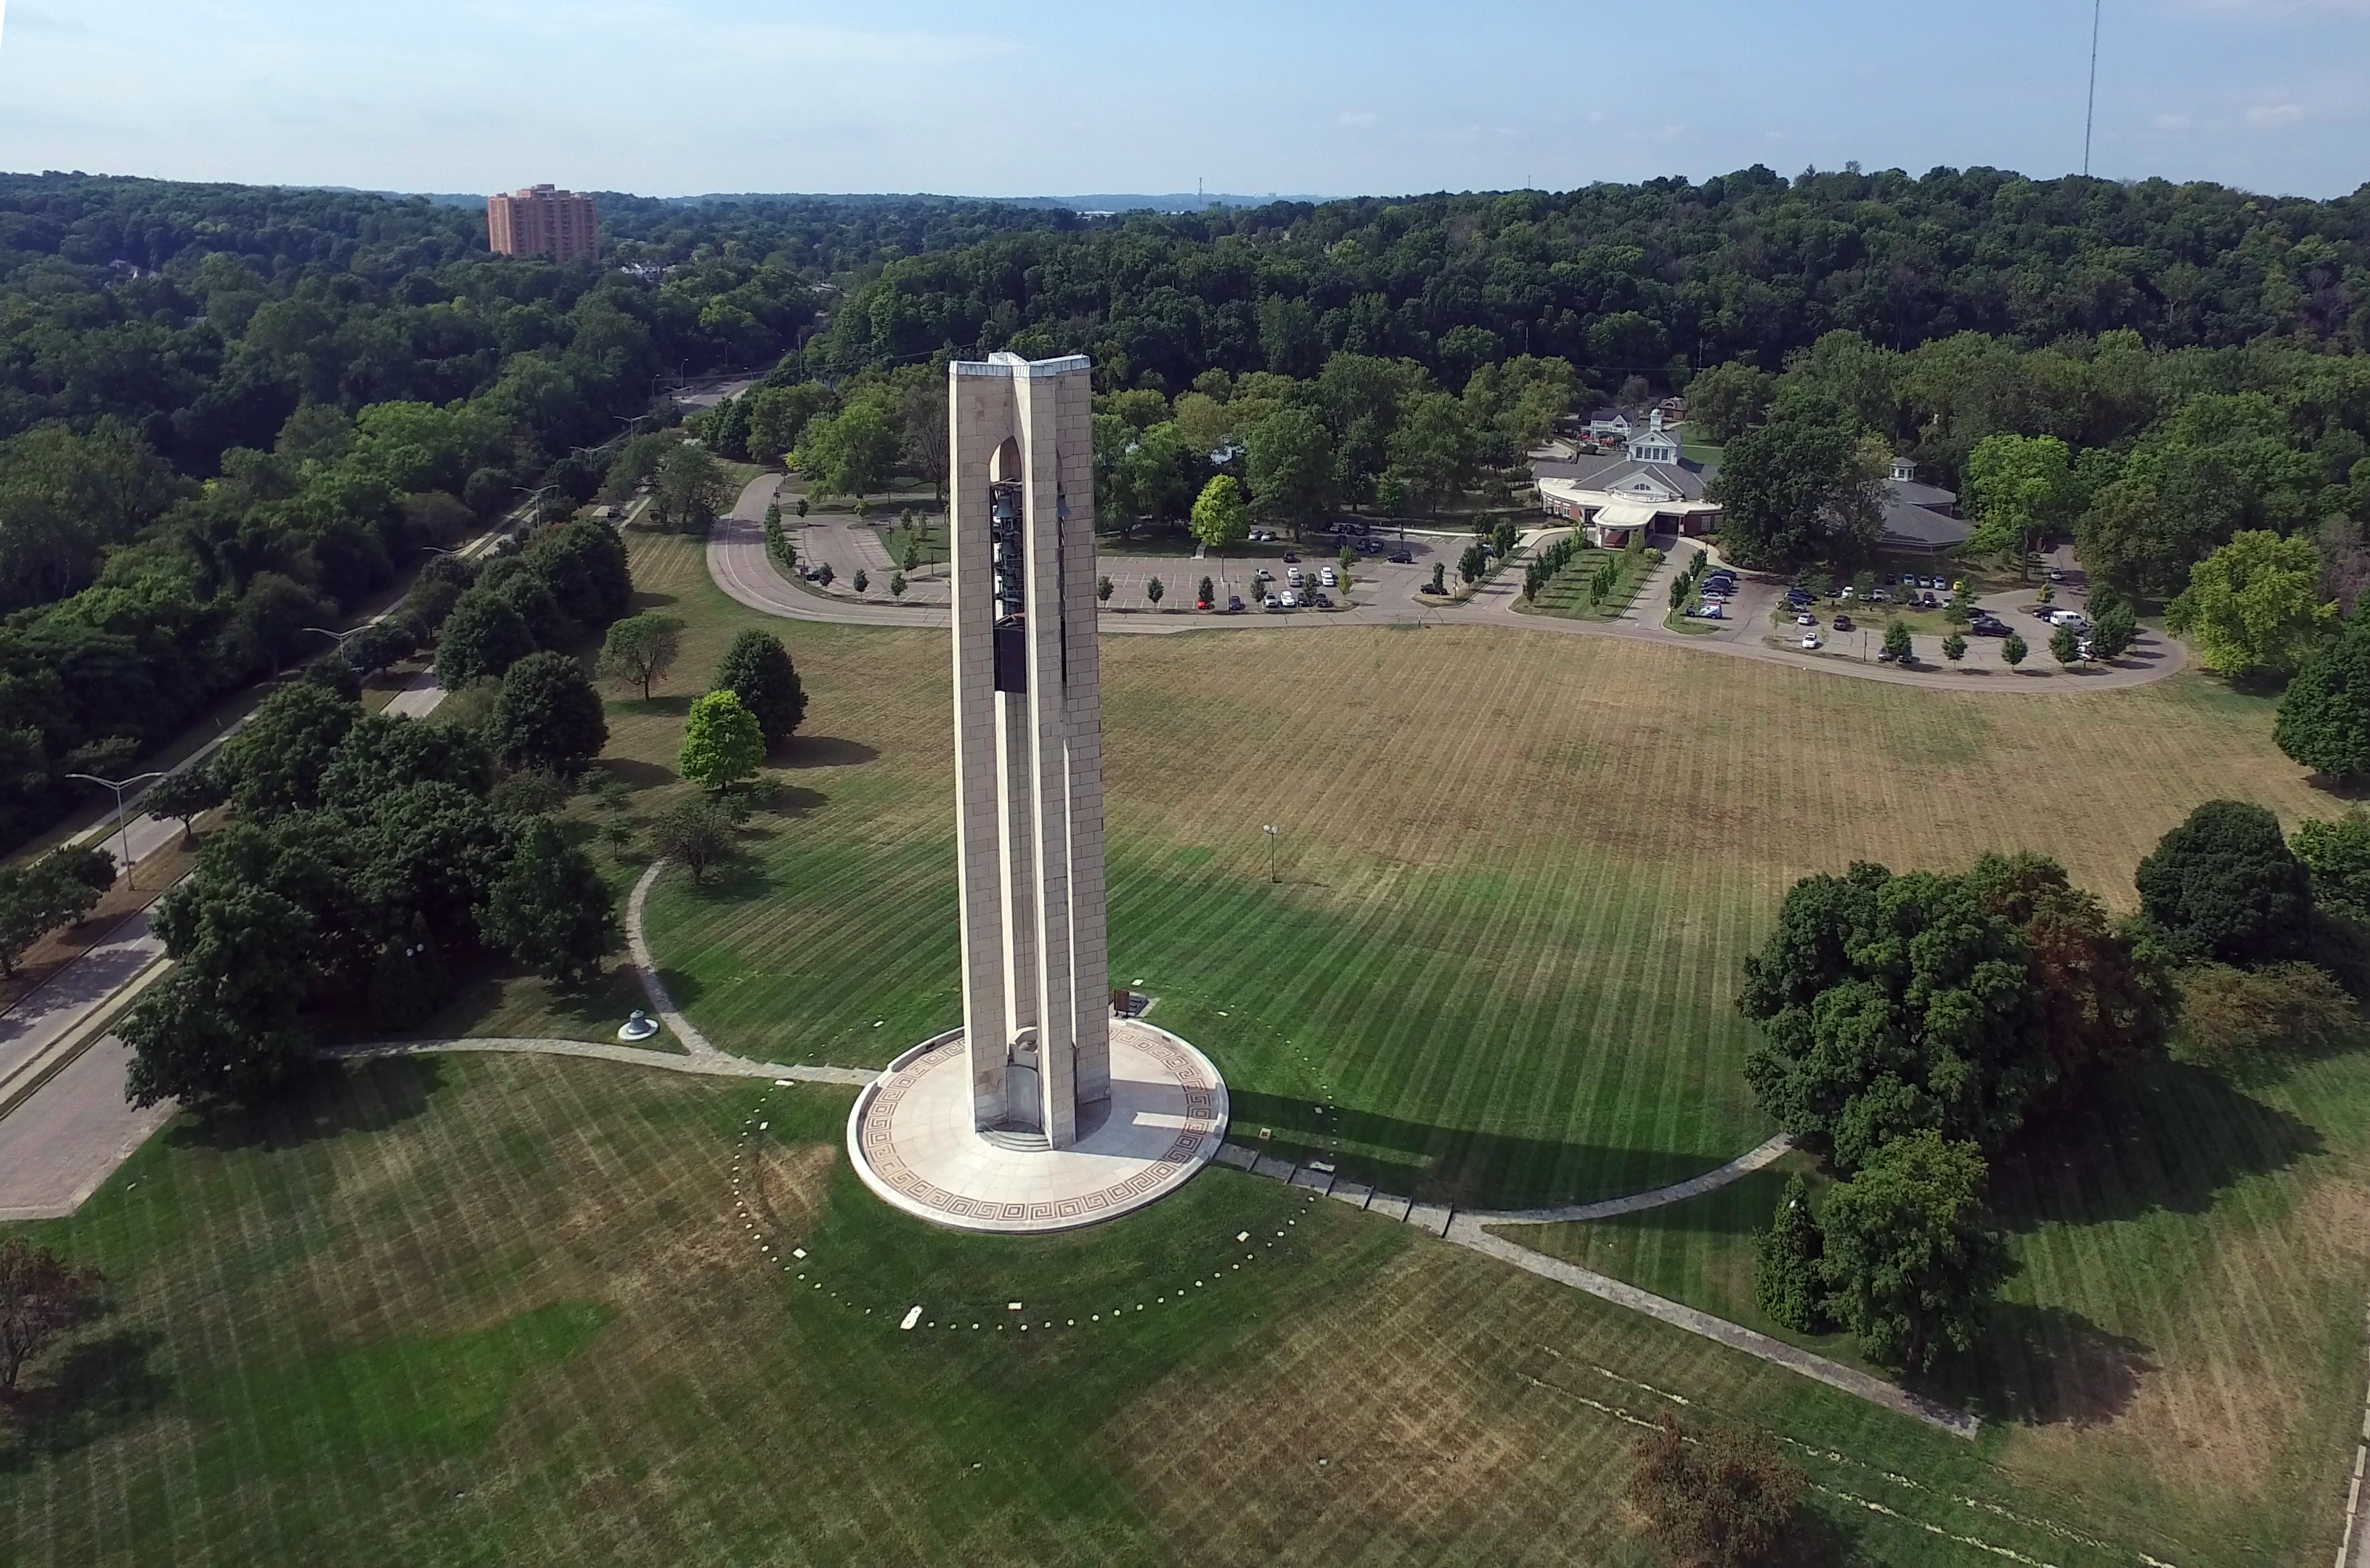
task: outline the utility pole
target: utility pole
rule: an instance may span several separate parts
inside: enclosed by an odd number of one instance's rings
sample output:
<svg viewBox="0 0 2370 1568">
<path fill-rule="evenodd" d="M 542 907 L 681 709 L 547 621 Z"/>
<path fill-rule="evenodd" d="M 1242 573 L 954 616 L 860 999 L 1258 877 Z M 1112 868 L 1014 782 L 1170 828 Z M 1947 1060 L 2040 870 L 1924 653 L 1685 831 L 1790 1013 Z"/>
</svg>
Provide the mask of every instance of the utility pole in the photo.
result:
<svg viewBox="0 0 2370 1568">
<path fill-rule="evenodd" d="M 121 854 L 129 887 L 136 889 L 134 865 L 124 821 L 124 792 L 131 787 L 164 776 L 160 772 L 148 772 L 120 782 L 87 773 L 67 773 L 65 777 L 94 783 L 113 791 L 116 803 L 116 827 L 121 844 Z"/>
<path fill-rule="evenodd" d="M 1278 827 L 1272 824 L 1263 826 L 1263 832 L 1268 836 L 1271 846 L 1271 883 L 1275 885 L 1279 880 L 1276 857 L 1277 849 Z"/>
</svg>

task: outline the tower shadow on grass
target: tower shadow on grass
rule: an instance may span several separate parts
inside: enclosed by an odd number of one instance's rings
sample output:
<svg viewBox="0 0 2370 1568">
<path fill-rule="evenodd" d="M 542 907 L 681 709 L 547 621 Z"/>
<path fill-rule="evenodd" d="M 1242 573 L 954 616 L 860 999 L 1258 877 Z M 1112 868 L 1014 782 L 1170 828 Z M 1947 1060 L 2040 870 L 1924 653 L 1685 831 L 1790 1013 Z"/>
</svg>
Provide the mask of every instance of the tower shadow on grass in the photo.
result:
<svg viewBox="0 0 2370 1568">
<path fill-rule="evenodd" d="M 444 1082 L 446 1065 L 434 1056 L 310 1064 L 272 1098 L 254 1106 L 219 1106 L 176 1123 L 167 1137 L 171 1147 L 223 1150 L 256 1148 L 278 1152 L 351 1131 L 383 1131 L 420 1116 Z"/>
<path fill-rule="evenodd" d="M 59 1352 L 44 1376 L 22 1388 L 0 1425 L 0 1434 L 11 1434 L 0 1442 L 0 1473 L 23 1471 L 37 1459 L 54 1459 L 85 1447 L 135 1422 L 162 1405 L 170 1394 L 171 1382 L 151 1366 L 151 1356 L 165 1340 L 162 1333 L 151 1328 L 117 1328 L 81 1339 Z"/>
<path fill-rule="evenodd" d="M 1664 1186 L 1702 1174 L 1743 1150 L 1715 1156 L 1495 1134 L 1418 1122 L 1345 1106 L 1323 1113 L 1313 1103 L 1229 1086 L 1230 1138 L 1294 1162 L 1326 1159 L 1340 1177 L 1421 1200 L 1490 1210 L 1593 1202 Z M 1694 1203 L 1679 1208 L 1690 1224 L 1724 1230 L 1753 1229 L 1766 1222 L 1766 1210 L 1754 1217 L 1730 1207 Z M 1263 1143 L 1257 1136 L 1262 1127 L 1271 1134 Z"/>
</svg>

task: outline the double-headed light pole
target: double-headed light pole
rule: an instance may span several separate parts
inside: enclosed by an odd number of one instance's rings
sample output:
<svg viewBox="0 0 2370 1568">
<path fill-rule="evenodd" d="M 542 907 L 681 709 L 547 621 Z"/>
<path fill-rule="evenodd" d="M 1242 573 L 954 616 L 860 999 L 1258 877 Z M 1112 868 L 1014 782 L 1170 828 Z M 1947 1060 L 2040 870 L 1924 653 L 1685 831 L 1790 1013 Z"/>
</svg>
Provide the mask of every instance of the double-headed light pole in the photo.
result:
<svg viewBox="0 0 2370 1568">
<path fill-rule="evenodd" d="M 135 866 L 129 842 L 124 816 L 124 798 L 126 790 L 163 776 L 161 772 L 151 771 L 120 781 L 112 780 L 95 774 L 75 773 L 64 775 L 69 778 L 93 783 L 112 791 L 115 797 L 116 835 L 121 842 L 121 856 L 128 886 L 136 888 Z"/>
<path fill-rule="evenodd" d="M 1277 870 L 1277 845 L 1280 828 L 1273 824 L 1263 825 L 1263 832 L 1268 836 L 1271 847 L 1271 883 L 1275 884 L 1280 880 Z"/>
</svg>

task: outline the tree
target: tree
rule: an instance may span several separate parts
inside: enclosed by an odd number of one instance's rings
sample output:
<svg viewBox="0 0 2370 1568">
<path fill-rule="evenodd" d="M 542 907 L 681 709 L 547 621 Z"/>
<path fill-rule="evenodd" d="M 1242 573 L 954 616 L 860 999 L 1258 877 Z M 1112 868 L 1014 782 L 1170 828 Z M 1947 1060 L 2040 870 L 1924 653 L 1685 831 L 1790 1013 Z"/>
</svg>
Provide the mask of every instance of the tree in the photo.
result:
<svg viewBox="0 0 2370 1568">
<path fill-rule="evenodd" d="M 765 755 L 765 741 L 757 716 L 747 709 L 733 690 L 712 691 L 695 701 L 689 713 L 678 766 L 683 776 L 714 793 L 754 777 Z"/>
<path fill-rule="evenodd" d="M 1417 391 L 1403 400 L 1397 426 L 1391 430 L 1386 445 L 1390 464 L 1417 499 L 1434 508 L 1455 496 L 1470 477 L 1475 459 L 1475 441 L 1461 401 L 1440 391 Z"/>
<path fill-rule="evenodd" d="M 2094 655 L 2099 658 L 2111 660 L 2121 658 L 2135 641 L 2138 628 L 2135 612 L 2129 605 L 2119 602 L 2100 610 L 2093 600 L 2094 619 L 2089 636 Z"/>
<path fill-rule="evenodd" d="M 1768 1228 L 1757 1238 L 1754 1277 L 1755 1304 L 1772 1321 L 1803 1333 L 1824 1333 L 1828 1327 L 1824 1312 L 1823 1242 L 1812 1210 L 1809 1185 L 1801 1174 L 1790 1175 Z"/>
<path fill-rule="evenodd" d="M 2324 639 L 2336 616 L 2336 604 L 2320 598 L 2320 561 L 2310 539 L 2257 531 L 2240 532 L 2191 569 L 2189 586 L 2167 606 L 2166 624 L 2176 633 L 2194 640 L 2206 665 L 2227 675 L 2239 675 L 2261 670 L 2284 674 L 2297 670 Z"/>
<path fill-rule="evenodd" d="M 2318 647 L 2285 690 L 2278 706 L 2274 738 L 2279 749 L 2298 763 L 2331 779 L 2346 780 L 2370 773 L 2370 617 L 2360 617 L 2347 624 L 2341 635 Z"/>
<path fill-rule="evenodd" d="M 1481 544 L 1477 541 L 1467 544 L 1460 555 L 1457 567 L 1461 582 L 1470 584 L 1479 578 L 1486 566 L 1487 559 Z"/>
<path fill-rule="evenodd" d="M 1947 659 L 1955 665 L 1963 659 L 1969 648 L 1968 641 L 1963 635 L 1954 632 L 1947 635 L 1940 647 Z"/>
<path fill-rule="evenodd" d="M 1115 586 L 1109 575 L 1098 576 L 1095 591 L 1099 602 L 1107 603 L 1112 596 Z"/>
<path fill-rule="evenodd" d="M 616 621 L 609 628 L 596 665 L 602 676 L 638 683 L 646 701 L 650 698 L 653 682 L 662 678 L 680 653 L 680 622 L 651 611 Z"/>
<path fill-rule="evenodd" d="M 116 1030 L 133 1053 L 126 1096 L 143 1107 L 170 1097 L 190 1105 L 221 1099 L 252 1104 L 279 1087 L 311 1059 L 312 1039 L 297 1024 L 297 1006 L 312 989 L 316 947 L 324 934 L 319 920 L 282 893 L 258 884 L 201 870 L 157 906 L 155 927 L 176 966 L 124 1014 Z M 231 851 L 227 834 L 217 836 L 214 847 Z"/>
<path fill-rule="evenodd" d="M 931 479 L 936 498 L 943 502 L 951 456 L 949 419 L 950 406 L 942 377 L 924 375 L 904 387 L 900 397 L 901 453 L 911 469 Z"/>
<path fill-rule="evenodd" d="M 504 679 L 486 737 L 498 761 L 513 770 L 546 769 L 566 778 L 574 778 L 606 745 L 608 735 L 602 700 L 577 659 L 557 652 L 539 652 L 518 661 Z"/>
<path fill-rule="evenodd" d="M 686 864 L 696 882 L 704 882 L 706 870 L 732 853 L 735 829 L 731 814 L 713 800 L 696 799 L 681 803 L 660 815 L 652 823 L 653 842 L 662 856 Z"/>
<path fill-rule="evenodd" d="M 184 830 L 182 841 L 185 847 L 194 843 L 194 818 L 227 801 L 228 792 L 219 771 L 211 759 L 193 762 L 167 773 L 140 797 L 139 806 L 152 817 L 180 820 Z"/>
<path fill-rule="evenodd" d="M 0 1402 L 13 1402 L 18 1394 L 21 1374 L 27 1364 L 68 1330 L 98 1315 L 102 1308 L 103 1275 L 93 1265 L 68 1266 L 49 1248 L 36 1245 L 23 1236 L 0 1237 Z"/>
<path fill-rule="evenodd" d="M 2070 667 L 2082 658 L 2082 639 L 2080 634 L 2069 625 L 2058 627 L 2052 636 L 2050 646 L 2051 654 L 2062 666 Z"/>
<path fill-rule="evenodd" d="M 2030 549 L 2039 538 L 2071 526 L 2080 498 L 2067 446 L 2056 437 L 1994 434 L 1979 441 L 1967 461 L 1966 482 L 1977 524 L 1965 547 L 1974 555 L 2003 555 Z"/>
<path fill-rule="evenodd" d="M 21 953 L 49 931 L 86 915 L 111 887 L 117 874 L 112 854 L 98 843 L 57 850 L 27 865 L 0 865 L 0 977 L 14 977 Z"/>
<path fill-rule="evenodd" d="M 1329 503 L 1331 476 L 1330 439 L 1318 417 L 1306 409 L 1286 406 L 1270 414 L 1250 434 L 1248 475 L 1254 499 L 1262 514 L 1281 520 L 1298 529 L 1322 513 Z"/>
<path fill-rule="evenodd" d="M 1165 586 L 1159 578 L 1155 577 L 1146 581 L 1145 593 L 1148 601 L 1155 608 L 1158 605 L 1165 594 Z"/>
<path fill-rule="evenodd" d="M 861 498 L 884 488 L 903 445 L 897 424 L 876 402 L 867 400 L 850 405 L 835 416 L 815 417 L 805 429 L 798 448 L 800 465 L 811 476 L 813 492 L 818 497 L 843 496 Z"/>
<path fill-rule="evenodd" d="M 1197 588 L 1197 604 L 1201 607 L 1206 608 L 1214 601 L 1214 584 L 1213 579 L 1205 575 L 1201 578 Z"/>
<path fill-rule="evenodd" d="M 802 721 L 808 702 L 793 661 L 777 636 L 752 628 L 740 632 L 719 662 L 711 681 L 711 691 L 731 691 L 756 721 L 768 751 L 788 740 Z"/>
<path fill-rule="evenodd" d="M 2370 814 L 2356 807 L 2336 820 L 2308 819 L 2300 824 L 2289 841 L 2292 851 L 2309 874 L 2314 897 L 2318 906 L 2356 923 L 2370 925 Z"/>
<path fill-rule="evenodd" d="M 2029 655 L 2031 648 L 2019 634 L 2010 633 L 2002 644 L 2001 650 L 2003 660 L 2012 670 L 2019 667 Z"/>
<path fill-rule="evenodd" d="M 889 587 L 893 599 L 902 600 L 909 586 L 903 571 L 900 570 L 892 572 Z"/>
<path fill-rule="evenodd" d="M 1828 1154 L 1838 1171 L 1857 1170 L 1893 1139 L 1921 1127 L 1996 1147 L 2020 1128 L 2028 1104 L 2055 1081 L 2030 947 L 2009 918 L 1988 910 L 1970 879 L 1923 872 L 1896 876 L 1881 865 L 1858 862 L 1846 876 L 1816 876 L 1799 881 L 1782 902 L 1778 924 L 1758 954 L 1747 957 L 1740 1010 L 1762 1029 L 1746 1062 L 1746 1077 L 1762 1109 L 1806 1147 Z"/>
<path fill-rule="evenodd" d="M 461 597 L 443 622 L 438 638 L 434 672 L 438 684 L 448 692 L 460 690 L 483 678 L 501 676 L 513 663 L 535 650 L 536 641 L 523 615 L 505 596 L 475 587 Z"/>
<path fill-rule="evenodd" d="M 1995 1295 L 2014 1270 L 2003 1239 L 1986 1222 L 1984 1207 L 1990 1169 L 1973 1142 L 1951 1142 L 1931 1129 L 1911 1133 L 1884 1144 L 1857 1175 L 1829 1190 L 1820 1218 L 1828 1315 L 1852 1333 L 1863 1354 L 1882 1364 L 1926 1372 L 1950 1355 L 1964 1356 L 1973 1348 Z"/>
<path fill-rule="evenodd" d="M 613 945 L 617 931 L 613 898 L 587 854 L 569 843 L 558 826 L 546 816 L 530 817 L 478 919 L 486 941 L 551 980 L 567 986 L 585 983 L 597 975 L 601 958 Z"/>
<path fill-rule="evenodd" d="M 2296 956 L 2304 948 L 2312 905 L 2311 876 L 2283 838 L 2276 817 L 2260 805 L 2218 799 L 2199 806 L 2183 823 L 2162 836 L 2156 850 L 2139 863 L 2135 879 L 2143 910 L 2176 954 L 2246 967 Z"/>
<path fill-rule="evenodd" d="M 1685 385 L 1688 436 L 1717 446 L 1725 443 L 1761 419 L 1769 403 L 1774 383 L 1768 373 L 1749 363 L 1732 361 L 1702 372 Z"/>
<path fill-rule="evenodd" d="M 869 584 L 868 572 L 860 567 L 856 572 L 851 581 L 852 590 L 860 597 L 868 591 Z"/>
<path fill-rule="evenodd" d="M 1774 1562 L 1788 1552 L 1802 1529 L 1801 1505 L 1809 1484 L 1803 1471 L 1781 1458 L 1766 1432 L 1710 1428 L 1690 1433 L 1675 1416 L 1664 1415 L 1655 1429 L 1639 1437 L 1631 1449 L 1638 1464 L 1625 1490 L 1625 1499 L 1678 1568 L 1751 1568 Z"/>
<path fill-rule="evenodd" d="M 654 521 L 661 529 L 679 532 L 704 533 L 731 499 L 729 483 L 721 464 L 703 447 L 680 442 L 668 452 L 658 468 L 650 510 Z"/>
<path fill-rule="evenodd" d="M 1432 569 L 1431 587 L 1435 595 L 1445 593 L 1445 561 L 1435 559 Z"/>
<path fill-rule="evenodd" d="M 749 449 L 754 460 L 769 464 L 783 461 L 784 455 L 798 446 L 809 420 L 829 408 L 834 400 L 833 393 L 817 383 L 808 382 L 787 386 L 759 387 L 745 395 L 749 409 Z M 945 399 L 942 388 L 938 400 L 943 409 Z"/>
<path fill-rule="evenodd" d="M 437 719 L 420 720 L 382 712 L 361 716 L 332 752 L 321 776 L 318 794 L 322 806 L 358 815 L 366 814 L 378 802 L 415 784 L 438 781 L 474 795 L 484 795 L 493 785 L 493 759 L 482 738 L 473 729 Z"/>
<path fill-rule="evenodd" d="M 2042 1097 L 2064 1105 L 2103 1071 L 2125 1070 L 2160 1057 L 2178 1005 L 2170 955 L 2146 921 L 2132 918 L 2112 921 L 2097 897 L 2074 886 L 2063 865 L 2046 856 L 2026 853 L 1980 856 L 1966 878 L 1983 910 L 2015 924 L 2031 957 L 2031 984 L 2038 998 L 2042 1043 L 2054 1064 L 2055 1081 Z"/>
<path fill-rule="evenodd" d="M 1749 567 L 1785 567 L 1826 555 L 1848 560 L 1868 554 L 1880 535 L 1886 454 L 1864 443 L 1857 420 L 1828 409 L 1807 405 L 1790 406 L 1782 399 L 1767 423 L 1743 432 L 1729 442 L 1707 494 L 1723 507 L 1720 533 L 1724 556 Z"/>
<path fill-rule="evenodd" d="M 1223 474 L 1211 477 L 1191 507 L 1191 530 L 1198 540 L 1209 549 L 1221 549 L 1242 542 L 1248 537 L 1249 523 L 1240 487 L 1234 476 Z"/>
<path fill-rule="evenodd" d="M 826 589 L 830 588 L 835 578 L 835 571 L 830 563 L 826 562 L 819 566 L 816 572 L 816 581 Z"/>
<path fill-rule="evenodd" d="M 259 818 L 278 813 L 308 809 L 318 804 L 320 781 L 333 751 L 362 715 L 359 705 L 309 682 L 282 687 L 267 697 L 221 753 L 230 773 L 231 793 L 243 816 Z"/>
<path fill-rule="evenodd" d="M 1852 585 L 1855 595 L 1863 601 L 1871 600 L 1876 584 L 1876 574 L 1872 569 L 1863 568 L 1855 575 Z"/>
<path fill-rule="evenodd" d="M 1914 646 L 1910 629 L 1904 621 L 1895 618 L 1888 624 L 1883 639 L 1883 650 L 1895 660 L 1904 664 L 1911 662 Z"/>
</svg>

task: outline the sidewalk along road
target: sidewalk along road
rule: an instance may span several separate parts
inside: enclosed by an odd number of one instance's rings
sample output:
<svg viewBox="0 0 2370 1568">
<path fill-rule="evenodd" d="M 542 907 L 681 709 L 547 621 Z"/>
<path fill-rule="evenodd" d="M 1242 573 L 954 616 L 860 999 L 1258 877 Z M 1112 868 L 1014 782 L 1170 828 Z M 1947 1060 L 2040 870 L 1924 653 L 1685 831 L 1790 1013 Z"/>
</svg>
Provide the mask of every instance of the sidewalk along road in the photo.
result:
<svg viewBox="0 0 2370 1568">
<path fill-rule="evenodd" d="M 178 818 L 161 818 L 136 811 L 137 804 L 158 781 L 151 781 L 126 797 L 125 818 L 119 829 L 111 805 L 103 819 L 65 841 L 72 846 L 100 842 L 114 858 L 120 874 L 177 841 L 184 831 Z M 425 700 L 418 693 L 423 685 L 433 691 L 433 678 L 423 673 L 389 703 L 387 711 L 409 716 L 424 716 L 442 696 Z M 205 762 L 241 730 L 252 715 L 252 709 L 165 774 L 168 776 Z M 455 552 L 466 559 L 475 559 L 491 551 L 523 518 L 523 508 Z M 392 609 L 365 624 L 383 621 Z"/>
</svg>

